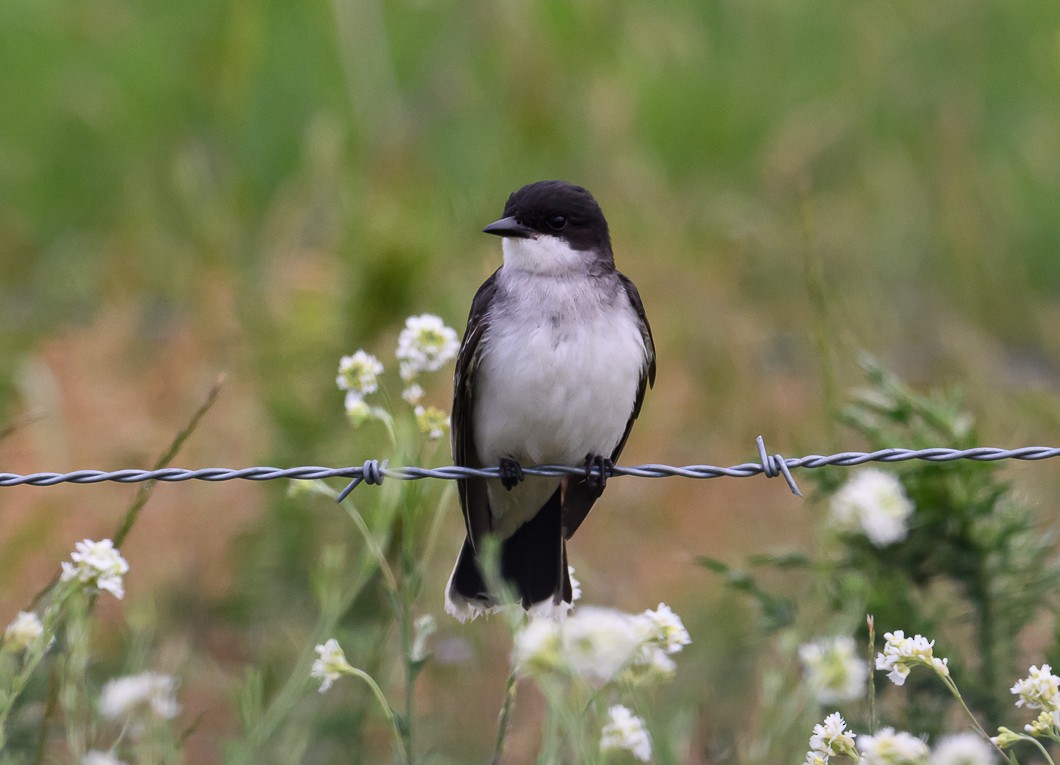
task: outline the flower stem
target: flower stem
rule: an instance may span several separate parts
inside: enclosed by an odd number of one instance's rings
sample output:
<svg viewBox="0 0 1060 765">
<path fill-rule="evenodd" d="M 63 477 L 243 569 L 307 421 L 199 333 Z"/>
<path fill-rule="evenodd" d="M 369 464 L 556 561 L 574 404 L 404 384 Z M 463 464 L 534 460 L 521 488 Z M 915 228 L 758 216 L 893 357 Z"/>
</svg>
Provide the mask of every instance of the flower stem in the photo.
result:
<svg viewBox="0 0 1060 765">
<path fill-rule="evenodd" d="M 409 753 L 405 748 L 405 738 L 392 709 L 386 699 L 381 689 L 372 676 L 365 672 L 355 667 L 350 666 L 344 670 L 347 674 L 359 678 L 367 684 L 377 700 L 387 721 L 391 726 L 396 743 L 402 754 L 403 762 L 409 762 Z"/>
<path fill-rule="evenodd" d="M 516 668 L 513 660 L 506 684 L 504 701 L 499 714 L 497 734 L 492 765 L 499 765 L 503 752 L 511 714 L 514 706 L 517 682 Z"/>
</svg>

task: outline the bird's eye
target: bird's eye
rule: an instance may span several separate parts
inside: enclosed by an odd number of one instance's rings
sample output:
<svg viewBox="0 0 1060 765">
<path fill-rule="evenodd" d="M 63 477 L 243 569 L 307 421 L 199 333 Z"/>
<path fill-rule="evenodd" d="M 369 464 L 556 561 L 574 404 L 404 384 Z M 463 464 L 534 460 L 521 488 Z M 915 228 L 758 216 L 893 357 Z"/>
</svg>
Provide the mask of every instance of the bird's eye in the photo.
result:
<svg viewBox="0 0 1060 765">
<path fill-rule="evenodd" d="M 554 215 L 548 219 L 547 223 L 550 228 L 555 231 L 559 231 L 566 227 L 568 221 L 566 216 L 562 215 Z"/>
</svg>

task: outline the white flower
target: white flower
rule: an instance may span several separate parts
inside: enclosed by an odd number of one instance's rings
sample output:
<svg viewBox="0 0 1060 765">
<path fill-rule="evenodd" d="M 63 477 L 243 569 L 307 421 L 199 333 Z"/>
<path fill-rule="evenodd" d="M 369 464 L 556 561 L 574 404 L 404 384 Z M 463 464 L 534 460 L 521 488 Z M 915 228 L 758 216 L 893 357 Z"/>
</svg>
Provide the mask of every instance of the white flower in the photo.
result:
<svg viewBox="0 0 1060 765">
<path fill-rule="evenodd" d="M 1031 709 L 1040 709 L 1054 711 L 1060 710 L 1060 678 L 1052 674 L 1050 665 L 1044 663 L 1040 669 L 1036 666 L 1030 666 L 1028 677 L 1018 680 L 1011 689 L 1011 693 L 1019 697 L 1015 704 L 1017 707 L 1026 706 Z"/>
<path fill-rule="evenodd" d="M 891 474 L 874 468 L 868 468 L 860 471 L 843 485 L 832 497 L 830 505 L 832 524 L 841 531 L 849 533 L 861 532 L 878 548 L 905 539 L 908 533 L 907 522 L 914 509 L 898 479 Z"/>
<path fill-rule="evenodd" d="M 35 613 L 20 611 L 15 618 L 7 627 L 4 634 L 3 649 L 17 651 L 28 648 L 41 638 L 44 629 L 40 619 Z"/>
<path fill-rule="evenodd" d="M 649 762 L 652 754 L 651 740 L 643 720 L 632 713 L 629 709 L 622 705 L 613 705 L 608 711 L 608 721 L 603 727 L 601 734 L 600 746 L 601 752 L 620 750 L 628 751 L 636 758 L 643 762 Z"/>
<path fill-rule="evenodd" d="M 827 756 L 833 756 L 848 755 L 855 750 L 855 733 L 846 730 L 846 723 L 840 714 L 836 712 L 828 715 L 822 723 L 814 726 L 813 734 L 809 740 L 809 745 L 812 752 Z"/>
<path fill-rule="evenodd" d="M 127 765 L 124 761 L 120 760 L 110 752 L 104 752 L 97 750 L 89 750 L 83 757 L 81 761 L 81 765 Z"/>
<path fill-rule="evenodd" d="M 561 666 L 562 654 L 562 644 L 558 622 L 545 618 L 531 618 L 525 626 L 515 634 L 513 649 L 513 660 L 517 669 L 524 674 L 538 674 L 543 671 L 549 671 Z"/>
<path fill-rule="evenodd" d="M 929 760 L 930 765 L 992 765 L 996 762 L 995 751 L 980 735 L 970 732 L 965 732 L 941 738 Z"/>
<path fill-rule="evenodd" d="M 876 654 L 876 669 L 888 671 L 888 677 L 896 685 L 902 686 L 912 667 L 917 665 L 929 667 L 942 677 L 949 676 L 948 659 L 933 657 L 933 642 L 918 634 L 911 638 L 906 638 L 903 631 L 898 630 L 893 633 L 885 633 L 886 642 L 883 653 Z"/>
<path fill-rule="evenodd" d="M 448 361 L 455 358 L 460 346 L 457 334 L 453 329 L 445 325 L 441 318 L 428 314 L 409 317 L 399 337 L 396 356 L 400 363 L 400 373 L 403 380 L 410 381 L 421 372 L 429 372 L 438 370 Z"/>
<path fill-rule="evenodd" d="M 424 389 L 418 383 L 412 383 L 402 391 L 402 398 L 413 407 L 420 403 L 425 393 Z"/>
<path fill-rule="evenodd" d="M 639 656 L 647 634 L 644 623 L 632 615 L 611 609 L 583 605 L 561 625 L 563 653 L 569 668 L 573 674 L 602 684 L 608 682 Z"/>
<path fill-rule="evenodd" d="M 803 765 L 829 765 L 830 761 L 830 756 L 818 752 L 810 751 L 806 753 Z"/>
<path fill-rule="evenodd" d="M 329 690 L 333 683 L 353 667 L 348 663 L 341 647 L 335 639 L 329 639 L 325 643 L 314 647 L 319 656 L 314 662 L 311 669 L 311 677 L 321 681 L 319 692 L 324 693 Z"/>
<path fill-rule="evenodd" d="M 650 640 L 658 643 L 666 653 L 673 654 L 681 651 L 683 647 L 691 643 L 691 638 L 679 616 L 673 612 L 671 608 L 664 603 L 659 603 L 657 610 L 646 610 L 642 616 L 650 626 Z"/>
<path fill-rule="evenodd" d="M 575 570 L 573 566 L 568 566 L 568 573 L 572 590 L 572 603 L 577 602 L 582 596 L 582 591 L 580 582 L 575 577 Z"/>
<path fill-rule="evenodd" d="M 129 571 L 129 566 L 109 538 L 98 542 L 86 539 L 75 544 L 76 551 L 70 555 L 73 562 L 61 562 L 62 570 L 61 581 L 74 580 L 100 590 L 111 592 L 116 598 L 121 599 L 124 595 L 122 576 Z"/>
<path fill-rule="evenodd" d="M 865 693 L 868 670 L 866 662 L 857 656 L 855 642 L 849 635 L 821 639 L 800 646 L 798 652 L 804 671 L 807 685 L 813 692 L 818 703 L 823 705 L 860 698 Z"/>
<path fill-rule="evenodd" d="M 378 375 L 383 373 L 383 365 L 376 357 L 359 348 L 353 355 L 341 356 L 336 383 L 339 389 L 348 392 L 346 399 L 346 408 L 350 409 L 351 397 L 360 398 L 378 390 Z"/>
<path fill-rule="evenodd" d="M 424 407 L 417 405 L 414 410 L 417 424 L 420 432 L 430 440 L 437 440 L 443 438 L 447 433 L 450 427 L 450 418 L 447 413 L 433 406 Z"/>
<path fill-rule="evenodd" d="M 861 765 L 927 765 L 929 749 L 924 741 L 905 732 L 896 732 L 892 727 L 885 727 L 873 735 L 862 735 L 858 747 L 861 752 Z"/>
<path fill-rule="evenodd" d="M 99 703 L 100 714 L 109 719 L 124 722 L 141 723 L 152 718 L 166 720 L 175 718 L 180 711 L 180 706 L 175 699 L 177 679 L 169 675 L 148 671 L 136 675 L 126 676 L 109 681 L 103 687 Z"/>
</svg>

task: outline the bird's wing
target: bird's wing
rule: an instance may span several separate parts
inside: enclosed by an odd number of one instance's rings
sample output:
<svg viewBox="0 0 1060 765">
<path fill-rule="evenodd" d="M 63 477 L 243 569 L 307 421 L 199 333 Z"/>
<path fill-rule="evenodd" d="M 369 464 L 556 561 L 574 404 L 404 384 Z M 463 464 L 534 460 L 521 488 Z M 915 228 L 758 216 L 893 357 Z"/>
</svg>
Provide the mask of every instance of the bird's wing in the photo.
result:
<svg viewBox="0 0 1060 765">
<path fill-rule="evenodd" d="M 474 381 L 481 348 L 480 342 L 489 327 L 489 310 L 497 290 L 496 281 L 498 268 L 480 287 L 473 300 L 462 344 L 457 360 L 454 381 L 451 442 L 454 464 L 469 467 L 480 467 L 474 440 Z M 491 530 L 491 516 L 485 479 L 471 478 L 457 481 L 459 497 L 469 539 L 474 548 L 485 533 Z"/>
<path fill-rule="evenodd" d="M 624 275 L 618 272 L 618 277 L 639 320 L 639 325 L 646 353 L 646 362 L 639 383 L 636 398 L 622 437 L 610 456 L 611 462 L 617 462 L 629 436 L 634 422 L 639 415 L 647 387 L 653 387 L 656 374 L 656 358 L 652 332 L 644 310 L 643 302 L 635 285 Z M 602 488 L 593 488 L 582 478 L 567 477 L 564 481 L 563 506 L 563 521 L 566 538 L 570 539 L 587 515 L 602 492 Z"/>
</svg>

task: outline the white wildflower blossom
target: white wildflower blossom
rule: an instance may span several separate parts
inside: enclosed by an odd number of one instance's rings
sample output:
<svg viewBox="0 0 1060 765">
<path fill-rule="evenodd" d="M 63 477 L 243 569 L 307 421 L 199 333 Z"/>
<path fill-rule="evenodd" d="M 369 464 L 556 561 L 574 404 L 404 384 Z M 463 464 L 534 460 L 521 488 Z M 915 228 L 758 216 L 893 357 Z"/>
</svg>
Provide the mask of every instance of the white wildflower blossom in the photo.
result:
<svg viewBox="0 0 1060 765">
<path fill-rule="evenodd" d="M 555 669 L 562 664 L 562 643 L 559 623 L 545 618 L 532 618 L 515 635 L 513 649 L 513 660 L 517 669 L 524 674 L 534 674 Z"/>
<path fill-rule="evenodd" d="M 62 561 L 61 581 L 76 581 L 99 590 L 106 590 L 119 599 L 124 597 L 123 575 L 128 572 L 129 566 L 109 538 L 97 542 L 86 539 L 75 544 L 75 551 L 71 555 L 72 562 Z"/>
<path fill-rule="evenodd" d="M 336 381 L 339 390 L 347 391 L 346 408 L 349 409 L 353 399 L 361 398 L 378 390 L 378 376 L 382 374 L 384 370 L 382 363 L 373 355 L 359 348 L 353 355 L 341 356 Z"/>
<path fill-rule="evenodd" d="M 840 530 L 849 533 L 862 532 L 874 546 L 883 547 L 906 538 L 908 531 L 907 521 L 914 511 L 913 505 L 906 495 L 900 481 L 892 474 L 869 467 L 858 472 L 833 495 L 830 506 L 832 524 Z"/>
<path fill-rule="evenodd" d="M 823 705 L 860 698 L 865 692 L 868 673 L 866 662 L 857 655 L 855 642 L 850 636 L 835 636 L 800 645 L 798 653 L 807 685 L 813 692 L 818 703 Z"/>
<path fill-rule="evenodd" d="M 1019 697 L 1015 703 L 1017 707 L 1025 706 L 1031 709 L 1040 709 L 1054 711 L 1060 710 L 1060 679 L 1052 673 L 1050 665 L 1044 663 L 1040 669 L 1036 666 L 1030 666 L 1028 677 L 1018 680 L 1011 689 L 1011 693 Z"/>
<path fill-rule="evenodd" d="M 433 406 L 416 406 L 414 411 L 418 428 L 422 434 L 426 436 L 428 440 L 438 440 L 442 438 L 448 433 L 450 426 L 450 418 L 447 413 Z"/>
<path fill-rule="evenodd" d="M 611 609 L 584 605 L 560 626 L 563 645 L 563 654 L 570 670 L 575 675 L 600 683 L 607 683 L 639 656 L 647 635 L 644 623 L 632 615 Z"/>
<path fill-rule="evenodd" d="M 31 612 L 20 611 L 15 618 L 7 627 L 4 634 L 3 649 L 11 651 L 18 651 L 28 648 L 37 642 L 43 634 L 44 630 L 42 622 L 36 614 Z"/>
<path fill-rule="evenodd" d="M 138 674 L 117 678 L 106 683 L 102 690 L 99 703 L 100 713 L 107 719 L 132 724 L 131 731 L 151 719 L 162 720 L 171 720 L 179 714 L 181 708 L 176 699 L 177 679 L 170 675 L 148 671 Z"/>
<path fill-rule="evenodd" d="M 312 678 L 317 679 L 321 681 L 319 692 L 324 693 L 329 690 L 333 683 L 343 675 L 353 668 L 348 662 L 341 647 L 335 639 L 329 639 L 325 643 L 316 646 L 315 650 L 318 654 L 318 658 L 313 663 L 310 674 Z"/>
<path fill-rule="evenodd" d="M 456 357 L 460 346 L 458 335 L 453 329 L 445 325 L 440 317 L 428 314 L 409 317 L 406 321 L 405 327 L 399 335 L 396 356 L 400 363 L 400 373 L 403 380 L 412 381 L 418 373 L 437 371 L 447 362 Z"/>
<path fill-rule="evenodd" d="M 892 727 L 885 727 L 873 735 L 863 735 L 859 741 L 858 748 L 861 753 L 861 765 L 928 765 L 929 747 L 923 740 L 905 732 L 896 732 Z"/>
<path fill-rule="evenodd" d="M 805 756 L 803 765 L 829 765 L 830 761 L 830 757 L 828 755 L 820 753 L 821 752 L 808 751 Z"/>
<path fill-rule="evenodd" d="M 402 398 L 410 405 L 415 406 L 419 404 L 425 394 L 424 388 L 416 383 L 412 383 L 402 391 Z"/>
<path fill-rule="evenodd" d="M 568 566 L 568 573 L 572 589 L 572 603 L 575 603 L 582 598 L 582 592 L 581 585 L 578 579 L 575 578 L 575 570 L 573 566 Z"/>
<path fill-rule="evenodd" d="M 643 720 L 623 705 L 613 705 L 608 711 L 608 719 L 601 732 L 600 748 L 601 752 L 618 751 L 626 751 L 642 762 L 649 762 L 652 755 L 651 740 Z"/>
<path fill-rule="evenodd" d="M 645 611 L 642 616 L 650 626 L 650 639 L 656 642 L 670 655 L 681 651 L 683 647 L 691 643 L 691 638 L 679 616 L 673 612 L 671 608 L 664 603 L 660 603 L 657 609 Z"/>
<path fill-rule="evenodd" d="M 827 756 L 833 756 L 848 755 L 856 751 L 854 738 L 855 740 L 856 734 L 846 729 L 846 724 L 840 713 L 836 712 L 827 716 L 823 722 L 814 726 L 812 735 L 809 741 L 809 747 L 812 752 Z"/>
<path fill-rule="evenodd" d="M 126 765 L 125 761 L 118 759 L 113 753 L 96 750 L 90 750 L 81 758 L 81 765 Z"/>
<path fill-rule="evenodd" d="M 929 759 L 929 765 L 992 765 L 996 762 L 995 751 L 980 735 L 970 732 L 965 732 L 944 737 L 937 744 Z"/>
<path fill-rule="evenodd" d="M 902 686 L 912 667 L 919 665 L 929 667 L 942 677 L 949 677 L 948 659 L 934 657 L 933 652 L 934 641 L 930 641 L 918 634 L 911 638 L 906 638 L 903 631 L 899 630 L 892 633 L 885 633 L 886 642 L 883 653 L 876 654 L 876 669 L 888 671 L 888 678 L 896 685 Z"/>
</svg>

